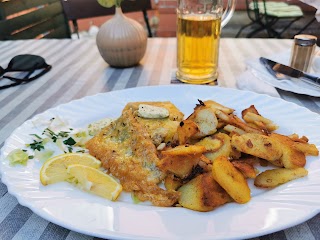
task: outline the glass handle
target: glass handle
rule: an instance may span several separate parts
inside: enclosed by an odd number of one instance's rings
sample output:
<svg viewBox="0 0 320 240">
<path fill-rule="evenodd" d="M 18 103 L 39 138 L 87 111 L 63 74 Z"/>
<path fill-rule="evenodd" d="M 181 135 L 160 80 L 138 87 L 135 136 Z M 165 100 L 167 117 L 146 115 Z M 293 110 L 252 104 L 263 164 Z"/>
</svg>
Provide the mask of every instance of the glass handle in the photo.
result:
<svg viewBox="0 0 320 240">
<path fill-rule="evenodd" d="M 226 8 L 222 16 L 221 28 L 222 28 L 228 23 L 232 16 L 235 10 L 236 2 L 236 0 L 228 0 L 228 3 Z"/>
</svg>

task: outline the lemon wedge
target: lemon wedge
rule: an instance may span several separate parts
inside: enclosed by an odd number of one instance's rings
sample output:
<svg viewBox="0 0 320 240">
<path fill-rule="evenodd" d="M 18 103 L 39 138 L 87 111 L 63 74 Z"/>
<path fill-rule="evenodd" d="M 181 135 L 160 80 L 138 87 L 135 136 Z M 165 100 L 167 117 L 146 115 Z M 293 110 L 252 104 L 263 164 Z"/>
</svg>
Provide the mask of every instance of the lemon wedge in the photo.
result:
<svg viewBox="0 0 320 240">
<path fill-rule="evenodd" d="M 74 164 L 68 166 L 67 172 L 75 179 L 74 183 L 76 183 L 79 188 L 83 190 L 113 201 L 117 199 L 120 194 L 122 190 L 122 186 L 112 177 L 105 173 L 97 169 L 91 167 L 78 164 Z"/>
<path fill-rule="evenodd" d="M 68 166 L 72 164 L 79 164 L 92 167 L 97 169 L 101 166 L 101 162 L 94 157 L 88 154 L 80 153 L 65 153 L 67 154 L 62 154 L 48 159 L 43 165 L 40 171 L 40 180 L 43 185 L 53 184 L 53 183 L 70 180 L 70 176 L 67 172 Z"/>
</svg>

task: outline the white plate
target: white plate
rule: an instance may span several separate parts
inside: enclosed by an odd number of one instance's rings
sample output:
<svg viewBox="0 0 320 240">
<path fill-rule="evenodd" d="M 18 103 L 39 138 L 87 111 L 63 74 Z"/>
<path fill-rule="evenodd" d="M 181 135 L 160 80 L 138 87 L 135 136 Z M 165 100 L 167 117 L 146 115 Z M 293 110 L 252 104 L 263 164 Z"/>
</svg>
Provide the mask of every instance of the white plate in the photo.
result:
<svg viewBox="0 0 320 240">
<path fill-rule="evenodd" d="M 253 199 L 246 204 L 229 203 L 213 211 L 204 213 L 181 208 L 164 208 L 145 205 L 139 205 L 131 203 L 129 198 L 122 197 L 119 202 L 112 202 L 80 191 L 65 183 L 61 183 L 44 187 L 39 181 L 39 170 L 41 165 L 34 160 L 30 160 L 26 167 L 10 167 L 5 157 L 13 149 L 22 147 L 32 132 L 31 119 L 16 129 L 6 142 L 1 151 L 1 168 L 2 180 L 8 187 L 8 191 L 18 199 L 19 203 L 30 208 L 34 212 L 47 220 L 64 227 L 78 232 L 99 237 L 121 239 L 125 238 L 138 239 L 164 238 L 169 239 L 221 239 L 248 238 L 266 234 L 287 228 L 307 220 L 319 213 L 320 191 L 320 164 L 319 157 L 308 157 L 306 167 L 309 171 L 308 177 L 296 180 L 269 191 L 263 191 L 252 188 Z M 320 147 L 320 116 L 306 109 L 279 99 L 244 91 L 207 86 L 179 85 L 172 86 L 144 87 L 112 92 L 83 98 L 49 110 L 39 115 L 49 119 L 57 115 L 69 120 L 70 124 L 75 127 L 80 127 L 104 117 L 118 117 L 125 104 L 130 101 L 163 100 L 170 100 L 188 116 L 199 99 L 203 100 L 212 99 L 235 109 L 238 115 L 243 108 L 254 104 L 263 116 L 271 119 L 280 126 L 279 132 L 285 134 L 297 133 L 308 136 L 311 142 Z"/>
</svg>

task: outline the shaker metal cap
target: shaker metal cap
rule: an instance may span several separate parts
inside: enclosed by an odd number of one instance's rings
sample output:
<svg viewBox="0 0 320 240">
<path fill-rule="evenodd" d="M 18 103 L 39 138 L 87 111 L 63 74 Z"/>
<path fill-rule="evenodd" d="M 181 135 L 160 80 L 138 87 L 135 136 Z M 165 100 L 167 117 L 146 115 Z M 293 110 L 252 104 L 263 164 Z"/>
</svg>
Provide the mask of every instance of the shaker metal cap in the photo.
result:
<svg viewBox="0 0 320 240">
<path fill-rule="evenodd" d="M 298 35 L 297 34 L 294 38 L 295 45 L 296 44 L 302 46 L 311 46 L 315 44 L 316 44 L 317 40 L 317 37 L 312 35 L 302 34 Z"/>
</svg>

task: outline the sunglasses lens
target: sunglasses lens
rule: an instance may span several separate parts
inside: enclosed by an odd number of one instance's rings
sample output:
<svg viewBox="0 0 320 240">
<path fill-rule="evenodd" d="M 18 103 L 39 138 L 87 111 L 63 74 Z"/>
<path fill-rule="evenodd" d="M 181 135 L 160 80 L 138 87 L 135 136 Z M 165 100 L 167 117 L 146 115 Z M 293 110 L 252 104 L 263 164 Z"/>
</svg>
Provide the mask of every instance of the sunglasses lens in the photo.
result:
<svg viewBox="0 0 320 240">
<path fill-rule="evenodd" d="M 46 67 L 47 65 L 42 57 L 34 55 L 19 55 L 12 58 L 13 59 L 9 62 L 8 69 L 8 70 L 13 71 L 28 71 L 32 70 L 39 69 Z"/>
</svg>

